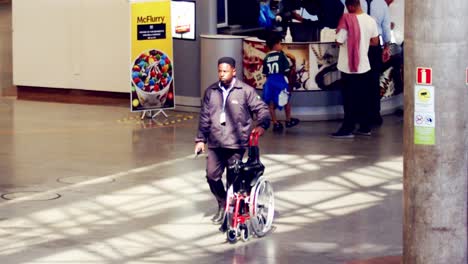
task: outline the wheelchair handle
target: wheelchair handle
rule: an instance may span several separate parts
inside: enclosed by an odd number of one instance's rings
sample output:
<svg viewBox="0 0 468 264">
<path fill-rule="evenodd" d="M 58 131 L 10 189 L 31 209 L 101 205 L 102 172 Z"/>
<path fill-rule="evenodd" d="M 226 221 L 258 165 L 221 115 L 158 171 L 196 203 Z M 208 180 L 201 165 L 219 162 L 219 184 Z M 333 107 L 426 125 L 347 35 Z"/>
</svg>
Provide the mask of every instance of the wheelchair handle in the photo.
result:
<svg viewBox="0 0 468 264">
<path fill-rule="evenodd" d="M 249 146 L 258 146 L 258 142 L 259 136 L 258 132 L 255 131 L 250 134 L 249 142 Z"/>
</svg>

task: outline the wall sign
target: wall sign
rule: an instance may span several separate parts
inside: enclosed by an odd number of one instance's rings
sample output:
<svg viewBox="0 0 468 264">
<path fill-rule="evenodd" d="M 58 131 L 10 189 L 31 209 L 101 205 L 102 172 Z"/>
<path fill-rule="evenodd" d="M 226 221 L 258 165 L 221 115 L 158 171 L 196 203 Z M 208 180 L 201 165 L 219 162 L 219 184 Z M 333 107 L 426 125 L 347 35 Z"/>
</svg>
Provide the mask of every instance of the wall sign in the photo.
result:
<svg viewBox="0 0 468 264">
<path fill-rule="evenodd" d="M 426 85 L 431 85 L 432 83 L 432 68 L 417 67 L 417 71 L 416 82 L 417 84 Z"/>
<path fill-rule="evenodd" d="M 166 29 L 165 24 L 151 24 L 147 25 L 143 24 L 144 25 L 137 25 L 137 40 L 144 40 L 161 39 L 165 39 L 166 37 Z"/>
<path fill-rule="evenodd" d="M 425 85 L 415 85 L 414 92 L 414 143 L 420 145 L 435 145 L 435 105 L 434 107 L 435 98 L 434 87 Z"/>
<path fill-rule="evenodd" d="M 434 112 L 434 87 L 432 86 L 415 85 L 414 92 L 415 90 L 415 111 L 426 112 Z"/>
</svg>

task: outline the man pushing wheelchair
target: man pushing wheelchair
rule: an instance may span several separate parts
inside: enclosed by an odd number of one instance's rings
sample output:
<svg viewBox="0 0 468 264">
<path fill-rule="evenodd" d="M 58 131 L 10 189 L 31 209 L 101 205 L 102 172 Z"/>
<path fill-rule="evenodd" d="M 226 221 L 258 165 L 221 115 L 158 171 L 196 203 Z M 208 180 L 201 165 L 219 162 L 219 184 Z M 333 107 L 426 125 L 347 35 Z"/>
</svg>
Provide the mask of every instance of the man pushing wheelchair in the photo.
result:
<svg viewBox="0 0 468 264">
<path fill-rule="evenodd" d="M 228 57 L 223 57 L 218 60 L 218 75 L 219 81 L 209 86 L 206 90 L 203 99 L 200 114 L 198 132 L 195 141 L 195 153 L 207 152 L 206 176 L 211 191 L 217 200 L 218 209 L 216 213 L 211 219 L 213 223 L 218 225 L 223 224 L 219 230 L 223 232 L 227 231 L 225 220 L 226 198 L 227 193 L 221 178 L 224 170 L 242 159 L 248 145 L 251 132 L 261 136 L 270 124 L 270 116 L 268 107 L 257 94 L 254 88 L 236 78 L 235 59 Z M 226 182 L 228 186 L 234 181 L 232 173 L 233 170 L 227 170 Z"/>
</svg>

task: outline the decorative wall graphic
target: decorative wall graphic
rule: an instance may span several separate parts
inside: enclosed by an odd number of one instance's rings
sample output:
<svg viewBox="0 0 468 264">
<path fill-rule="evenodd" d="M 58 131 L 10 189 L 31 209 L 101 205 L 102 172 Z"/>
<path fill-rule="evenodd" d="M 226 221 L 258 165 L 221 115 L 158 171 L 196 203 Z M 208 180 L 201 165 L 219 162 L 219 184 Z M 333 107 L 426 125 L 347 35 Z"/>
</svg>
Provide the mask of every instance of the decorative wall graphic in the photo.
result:
<svg viewBox="0 0 468 264">
<path fill-rule="evenodd" d="M 295 58 L 296 78 L 294 86 L 294 90 L 301 91 L 327 90 L 336 88 L 336 83 L 340 78 L 340 74 L 336 67 L 337 62 L 338 48 L 336 44 L 332 43 L 288 43 L 283 45 L 284 52 L 290 54 Z M 262 40 L 244 40 L 243 49 L 244 80 L 249 84 L 258 89 L 262 89 L 265 79 L 262 73 L 263 63 L 263 59 L 266 55 L 267 51 L 266 45 Z"/>
<path fill-rule="evenodd" d="M 312 43 L 283 43 L 283 50 L 295 57 L 296 79 L 294 86 L 294 90 L 307 92 L 312 91 L 318 91 L 335 90 L 341 88 L 341 74 L 337 67 L 338 56 L 339 48 L 337 44 L 330 42 L 316 42 Z M 262 89 L 266 77 L 262 74 L 263 60 L 268 51 L 265 42 L 259 39 L 253 38 L 244 39 L 243 46 L 243 73 L 244 81 L 250 85 L 258 89 Z M 390 61 L 384 64 L 380 79 L 381 97 L 386 98 L 399 94 L 403 91 L 401 49 L 395 46 Z"/>
</svg>

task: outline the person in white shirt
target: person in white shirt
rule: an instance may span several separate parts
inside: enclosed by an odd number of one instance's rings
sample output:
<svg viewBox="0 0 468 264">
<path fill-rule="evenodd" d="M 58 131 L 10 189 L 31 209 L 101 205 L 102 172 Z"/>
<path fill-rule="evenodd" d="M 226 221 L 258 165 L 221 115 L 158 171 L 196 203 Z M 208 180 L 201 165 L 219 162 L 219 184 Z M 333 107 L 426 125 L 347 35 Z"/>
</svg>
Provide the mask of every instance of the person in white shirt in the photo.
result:
<svg viewBox="0 0 468 264">
<path fill-rule="evenodd" d="M 343 88 L 342 93 L 344 113 L 344 120 L 339 130 L 330 136 L 337 138 L 353 138 L 355 134 L 370 136 L 371 134 L 370 120 L 371 96 L 371 82 L 370 65 L 368 55 L 369 45 L 375 46 L 379 44 L 379 36 L 375 20 L 364 12 L 361 8 L 359 0 L 346 0 L 345 3 L 349 13 L 345 13 L 341 19 L 337 29 L 336 40 L 340 47 L 337 67 L 342 73 Z M 360 126 L 358 130 L 354 132 L 355 126 L 358 122 Z"/>
<path fill-rule="evenodd" d="M 392 22 L 390 23 L 391 31 L 391 42 L 400 45 L 402 44 L 404 36 L 404 9 L 405 1 L 403 0 L 394 1 L 392 0 L 385 0 L 386 4 L 387 3 Z"/>
</svg>

